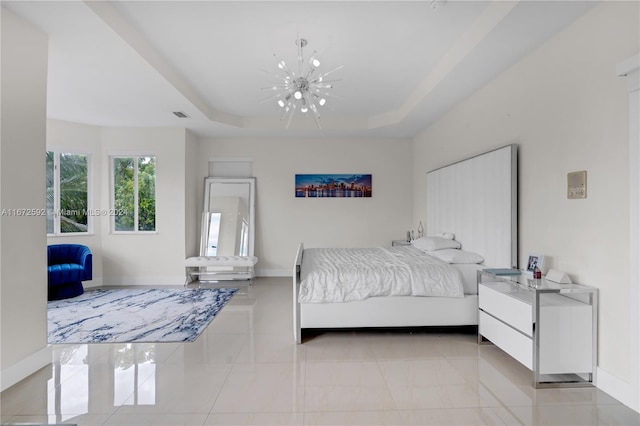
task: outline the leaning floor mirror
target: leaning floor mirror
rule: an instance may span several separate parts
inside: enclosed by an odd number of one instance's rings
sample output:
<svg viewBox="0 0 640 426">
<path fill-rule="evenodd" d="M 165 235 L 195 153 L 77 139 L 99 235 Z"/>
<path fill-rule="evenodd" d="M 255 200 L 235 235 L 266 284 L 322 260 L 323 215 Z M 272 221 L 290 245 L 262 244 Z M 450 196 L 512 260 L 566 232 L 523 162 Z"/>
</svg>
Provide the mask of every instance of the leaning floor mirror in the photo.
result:
<svg viewBox="0 0 640 426">
<path fill-rule="evenodd" d="M 201 232 L 201 243 L 200 256 L 254 256 L 255 208 L 255 178 L 205 178 L 204 208 Z"/>
</svg>

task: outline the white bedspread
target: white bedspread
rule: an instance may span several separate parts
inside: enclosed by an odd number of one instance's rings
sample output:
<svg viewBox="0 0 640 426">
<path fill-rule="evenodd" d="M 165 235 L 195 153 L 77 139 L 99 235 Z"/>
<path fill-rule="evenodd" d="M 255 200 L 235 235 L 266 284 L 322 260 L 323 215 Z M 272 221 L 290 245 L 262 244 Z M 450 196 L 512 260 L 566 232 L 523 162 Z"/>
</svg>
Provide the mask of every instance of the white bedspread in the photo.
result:
<svg viewBox="0 0 640 426">
<path fill-rule="evenodd" d="M 313 248 L 304 250 L 301 268 L 301 282 L 299 301 L 303 303 L 326 302 L 342 302 L 363 300 L 376 296 L 421 296 L 464 297 L 462 278 L 460 272 L 445 262 L 430 256 L 411 246 L 396 246 L 388 248 L 358 248 L 348 249 L 326 248 Z"/>
</svg>

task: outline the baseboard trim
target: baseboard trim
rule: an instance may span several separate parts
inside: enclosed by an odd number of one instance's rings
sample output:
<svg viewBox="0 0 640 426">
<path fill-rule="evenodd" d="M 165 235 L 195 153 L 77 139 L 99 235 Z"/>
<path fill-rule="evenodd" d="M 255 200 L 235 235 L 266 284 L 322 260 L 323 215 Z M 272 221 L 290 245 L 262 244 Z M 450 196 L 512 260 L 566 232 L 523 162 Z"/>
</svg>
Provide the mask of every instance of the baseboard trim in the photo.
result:
<svg viewBox="0 0 640 426">
<path fill-rule="evenodd" d="M 90 289 L 105 286 L 127 286 L 131 285 L 148 286 L 167 286 L 184 285 L 186 277 L 186 276 L 148 276 L 134 277 L 136 276 L 113 278 L 99 278 L 91 281 L 83 282 L 83 288 Z M 255 268 L 255 275 L 258 277 L 292 277 L 292 270 L 284 269 L 265 269 Z"/>
<path fill-rule="evenodd" d="M 629 383 L 623 380 L 600 368 L 597 368 L 597 387 L 604 392 L 608 394 L 621 402 L 625 405 L 639 413 L 638 399 L 632 385 Z"/>
<path fill-rule="evenodd" d="M 2 370 L 0 384 L 0 391 L 3 391 L 7 389 L 52 362 L 52 347 L 48 345 L 40 350 L 22 359 L 16 363 Z"/>
<path fill-rule="evenodd" d="M 256 268 L 256 276 L 261 277 L 292 277 L 292 270 L 284 269 L 266 269 Z"/>
</svg>

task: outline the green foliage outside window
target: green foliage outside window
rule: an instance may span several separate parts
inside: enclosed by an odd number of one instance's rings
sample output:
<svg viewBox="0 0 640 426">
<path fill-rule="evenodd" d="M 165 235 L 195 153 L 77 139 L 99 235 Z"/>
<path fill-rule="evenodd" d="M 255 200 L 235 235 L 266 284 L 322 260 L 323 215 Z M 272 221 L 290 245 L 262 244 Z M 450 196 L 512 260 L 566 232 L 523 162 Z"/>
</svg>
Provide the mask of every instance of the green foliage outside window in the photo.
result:
<svg viewBox="0 0 640 426">
<path fill-rule="evenodd" d="M 88 211 L 88 186 L 87 182 L 88 174 L 88 164 L 87 157 L 83 155 L 67 154 L 60 154 L 60 228 L 62 233 L 73 232 L 88 232 L 88 226 L 87 213 Z"/>
<path fill-rule="evenodd" d="M 135 222 L 134 195 L 134 167 L 133 158 L 114 158 L 114 201 L 115 231 L 133 231 Z"/>
<path fill-rule="evenodd" d="M 46 160 L 47 234 L 55 234 L 59 226 L 59 233 L 67 233 L 88 232 L 88 156 L 79 154 L 57 153 L 48 150 L 46 154 Z M 58 183 L 58 192 L 56 195 L 56 179 Z M 59 173 L 55 174 L 58 168 Z"/>
<path fill-rule="evenodd" d="M 114 183 L 114 215 L 115 231 L 155 231 L 155 157 L 113 157 Z"/>
<path fill-rule="evenodd" d="M 138 209 L 139 213 L 138 222 L 138 230 L 143 231 L 155 231 L 155 217 L 156 213 L 155 206 L 155 169 L 156 171 L 155 157 L 143 157 L 138 159 Z"/>
</svg>

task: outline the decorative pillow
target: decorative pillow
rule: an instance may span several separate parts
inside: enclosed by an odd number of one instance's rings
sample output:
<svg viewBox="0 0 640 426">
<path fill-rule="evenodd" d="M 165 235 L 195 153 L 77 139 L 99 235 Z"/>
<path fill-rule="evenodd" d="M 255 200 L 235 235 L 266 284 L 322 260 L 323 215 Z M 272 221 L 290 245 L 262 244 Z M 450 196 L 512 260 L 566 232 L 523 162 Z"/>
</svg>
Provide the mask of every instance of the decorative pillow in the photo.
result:
<svg viewBox="0 0 640 426">
<path fill-rule="evenodd" d="M 434 236 L 430 237 L 423 237 L 416 239 L 411 242 L 413 246 L 424 251 L 431 251 L 447 249 L 458 249 L 461 247 L 460 243 L 454 240 L 449 239 L 441 237 Z"/>
<path fill-rule="evenodd" d="M 446 239 L 455 240 L 455 234 L 451 233 L 444 232 L 438 235 L 438 236 Z"/>
<path fill-rule="evenodd" d="M 484 258 L 480 255 L 473 252 L 456 249 L 444 249 L 428 253 L 432 256 L 451 264 L 479 264 L 483 262 Z"/>
</svg>

